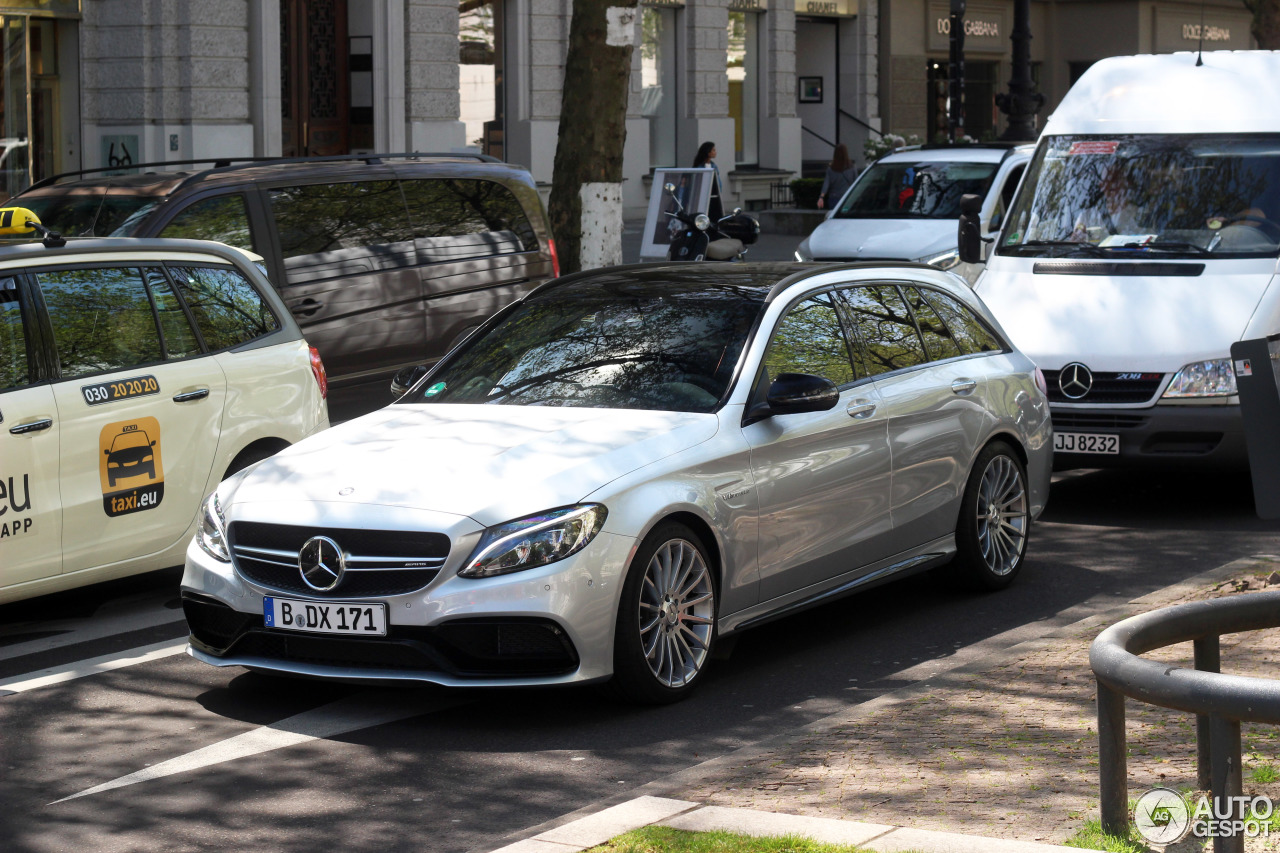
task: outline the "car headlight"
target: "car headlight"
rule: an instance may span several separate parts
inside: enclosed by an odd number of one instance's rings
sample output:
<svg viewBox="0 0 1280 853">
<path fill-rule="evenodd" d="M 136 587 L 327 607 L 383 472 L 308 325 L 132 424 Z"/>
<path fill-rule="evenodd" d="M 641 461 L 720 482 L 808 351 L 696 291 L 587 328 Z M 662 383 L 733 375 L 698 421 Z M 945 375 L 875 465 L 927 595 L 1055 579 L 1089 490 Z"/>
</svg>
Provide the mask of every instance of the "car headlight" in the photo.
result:
<svg viewBox="0 0 1280 853">
<path fill-rule="evenodd" d="M 202 508 L 199 528 L 196 535 L 196 541 L 207 554 L 222 562 L 230 562 L 230 557 L 226 542 L 225 520 L 216 491 L 205 502 Z"/>
<path fill-rule="evenodd" d="M 1178 371 L 1163 394 L 1163 398 L 1214 397 L 1236 395 L 1237 388 L 1233 365 L 1231 359 L 1216 359 L 1186 365 Z"/>
<path fill-rule="evenodd" d="M 960 263 L 960 259 L 958 249 L 950 249 L 946 251 L 932 255 L 919 258 L 918 262 L 934 266 L 943 270 L 949 270 L 955 267 Z"/>
<path fill-rule="evenodd" d="M 532 515 L 490 528 L 483 536 L 472 558 L 458 575 L 467 578 L 483 578 L 530 569 L 558 561 L 582 550 L 599 532 L 607 516 L 607 508 L 598 504 L 586 504 Z"/>
</svg>

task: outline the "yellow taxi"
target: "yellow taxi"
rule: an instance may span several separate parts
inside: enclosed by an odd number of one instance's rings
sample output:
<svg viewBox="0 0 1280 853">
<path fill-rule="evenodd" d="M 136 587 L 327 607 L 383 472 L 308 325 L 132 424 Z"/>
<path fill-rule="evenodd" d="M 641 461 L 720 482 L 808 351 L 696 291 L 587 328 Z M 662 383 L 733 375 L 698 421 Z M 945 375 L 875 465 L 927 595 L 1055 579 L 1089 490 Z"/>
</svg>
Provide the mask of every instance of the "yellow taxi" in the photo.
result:
<svg viewBox="0 0 1280 853">
<path fill-rule="evenodd" d="M 41 233 L 43 239 L 0 246 L 0 603 L 179 564 L 195 531 L 200 504 L 222 479 L 328 426 L 326 375 L 317 351 L 308 345 L 285 306 L 247 253 L 216 242 L 158 239 L 94 239 L 67 241 L 43 228 L 33 214 L 21 208 L 0 208 L 0 238 Z"/>
</svg>

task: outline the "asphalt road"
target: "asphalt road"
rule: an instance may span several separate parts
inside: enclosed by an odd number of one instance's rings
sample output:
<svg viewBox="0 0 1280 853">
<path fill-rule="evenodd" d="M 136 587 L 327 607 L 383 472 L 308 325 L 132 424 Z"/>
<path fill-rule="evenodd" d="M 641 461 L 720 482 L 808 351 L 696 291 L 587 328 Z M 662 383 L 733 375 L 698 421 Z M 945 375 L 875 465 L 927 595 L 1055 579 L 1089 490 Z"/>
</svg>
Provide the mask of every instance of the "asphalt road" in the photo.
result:
<svg viewBox="0 0 1280 853">
<path fill-rule="evenodd" d="M 594 689 L 484 692 L 438 690 L 382 691 L 264 677 L 236 669 L 214 669 L 175 652 L 183 635 L 174 571 L 0 608 L 0 834 L 5 852 L 220 850 L 480 851 L 500 846 L 521 831 L 898 687 L 980 651 L 1002 648 L 1240 557 L 1277 551 L 1279 524 L 1256 519 L 1248 477 L 1079 472 L 1058 476 L 1045 517 L 1034 530 L 1024 573 L 1010 590 L 985 596 L 950 593 L 934 574 L 910 578 L 745 633 L 690 701 L 669 708 L 637 709 L 618 705 Z M 63 681 L 66 666 L 136 648 L 151 648 L 154 659 Z"/>
</svg>

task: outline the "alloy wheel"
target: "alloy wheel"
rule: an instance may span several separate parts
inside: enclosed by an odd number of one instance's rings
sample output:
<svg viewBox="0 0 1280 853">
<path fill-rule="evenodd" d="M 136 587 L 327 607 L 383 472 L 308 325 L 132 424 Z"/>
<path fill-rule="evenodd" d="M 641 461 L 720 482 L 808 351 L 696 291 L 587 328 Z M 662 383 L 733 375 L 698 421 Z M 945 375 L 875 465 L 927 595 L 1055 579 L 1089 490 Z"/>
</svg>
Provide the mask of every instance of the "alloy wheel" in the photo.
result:
<svg viewBox="0 0 1280 853">
<path fill-rule="evenodd" d="M 641 648 L 651 673 L 664 686 L 674 688 L 683 687 L 694 679 L 705 663 L 711 643 L 714 626 L 715 601 L 711 575 L 698 549 L 685 539 L 671 539 L 658 548 L 646 566 L 639 601 L 639 623 Z"/>
<path fill-rule="evenodd" d="M 1024 550 L 1029 519 L 1027 497 L 1020 469 L 1014 460 L 1002 454 L 994 457 L 985 469 L 978 491 L 976 511 L 978 542 L 982 557 L 988 569 L 996 576 L 1006 576 L 1017 567 Z"/>
</svg>

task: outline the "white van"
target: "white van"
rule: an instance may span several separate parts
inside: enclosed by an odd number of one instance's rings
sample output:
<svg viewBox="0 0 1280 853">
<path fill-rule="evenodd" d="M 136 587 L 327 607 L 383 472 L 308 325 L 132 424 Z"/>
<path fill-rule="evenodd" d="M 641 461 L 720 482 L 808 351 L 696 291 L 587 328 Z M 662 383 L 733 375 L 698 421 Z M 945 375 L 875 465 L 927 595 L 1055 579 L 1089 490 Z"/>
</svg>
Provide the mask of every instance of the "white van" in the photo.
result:
<svg viewBox="0 0 1280 853">
<path fill-rule="evenodd" d="M 1047 377 L 1055 431 L 1056 468 L 1154 465 L 1245 467 L 1247 457 L 1230 349 L 1232 342 L 1280 333 L 1280 286 L 1276 276 L 1280 249 L 1280 52 L 1240 51 L 1116 57 L 1098 61 L 1079 79 L 1047 122 L 1026 175 L 975 287 L 1019 347 L 1034 359 Z"/>
</svg>

